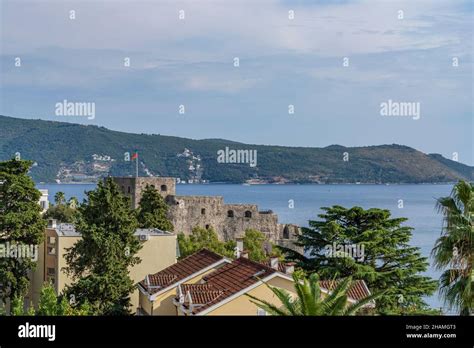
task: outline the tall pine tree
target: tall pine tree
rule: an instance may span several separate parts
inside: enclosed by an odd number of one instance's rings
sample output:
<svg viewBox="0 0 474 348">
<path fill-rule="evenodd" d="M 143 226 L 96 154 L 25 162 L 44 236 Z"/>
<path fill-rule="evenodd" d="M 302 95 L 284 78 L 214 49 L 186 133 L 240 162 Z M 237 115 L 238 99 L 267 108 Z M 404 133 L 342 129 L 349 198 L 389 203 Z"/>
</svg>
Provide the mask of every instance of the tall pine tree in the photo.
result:
<svg viewBox="0 0 474 348">
<path fill-rule="evenodd" d="M 322 220 L 309 221 L 309 228 L 302 228 L 302 233 L 298 238 L 297 245 L 305 248 L 305 255 L 286 249 L 287 258 L 297 261 L 299 266 L 310 273 L 316 272 L 323 278 L 346 277 L 351 276 L 355 279 L 364 279 L 372 292 L 385 291 L 383 295 L 377 299 L 377 311 L 384 313 L 393 313 L 418 312 L 426 310 L 427 306 L 421 297 L 430 295 L 436 290 L 436 282 L 420 274 L 426 270 L 428 266 L 427 258 L 421 256 L 419 248 L 410 246 L 409 242 L 412 234 L 412 228 L 400 225 L 408 219 L 404 218 L 391 218 L 390 211 L 374 208 L 366 210 L 360 207 L 355 207 L 348 209 L 340 206 L 322 207 L 324 213 L 317 216 Z M 351 246 L 363 248 L 363 258 L 344 257 L 326 252 L 335 248 L 340 248 Z"/>
<path fill-rule="evenodd" d="M 27 174 L 33 162 L 13 159 L 5 162 L 0 162 L 0 243 L 4 245 L 19 245 L 36 246 L 42 242 L 44 235 L 45 222 L 41 217 L 41 208 L 39 204 L 40 192 L 36 189 L 33 181 Z M 33 258 L 23 257 L 13 257 L 0 257 L 0 297 L 4 304 L 9 299 L 22 298 L 26 295 L 29 284 L 28 272 L 35 268 L 36 264 Z"/>
<path fill-rule="evenodd" d="M 163 198 L 155 188 L 155 187 L 147 184 L 141 198 L 139 205 L 137 217 L 140 228 L 157 228 L 164 231 L 173 231 L 173 225 L 167 218 L 168 207 Z"/>
<path fill-rule="evenodd" d="M 65 290 L 69 298 L 73 294 L 78 303 L 88 302 L 95 315 L 121 315 L 130 313 L 130 294 L 135 288 L 134 284 L 129 275 L 129 269 L 141 261 L 136 255 L 140 248 L 140 243 L 134 234 L 137 227 L 137 222 L 134 214 L 130 207 L 129 199 L 120 192 L 118 187 L 111 178 L 107 178 L 104 182 L 100 182 L 95 190 L 87 192 L 87 200 L 79 207 L 80 213 L 76 229 L 80 232 L 82 237 L 73 247 L 69 248 L 66 257 L 67 265 L 66 272 L 73 277 L 74 283 Z"/>
</svg>

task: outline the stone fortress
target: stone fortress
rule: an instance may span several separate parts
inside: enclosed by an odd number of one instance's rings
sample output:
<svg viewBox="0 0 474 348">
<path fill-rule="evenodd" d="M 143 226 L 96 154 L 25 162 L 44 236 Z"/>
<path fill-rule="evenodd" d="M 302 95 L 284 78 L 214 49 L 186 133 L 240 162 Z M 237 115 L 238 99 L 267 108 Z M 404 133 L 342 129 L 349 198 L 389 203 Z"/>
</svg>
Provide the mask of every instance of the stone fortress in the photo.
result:
<svg viewBox="0 0 474 348">
<path fill-rule="evenodd" d="M 277 245 L 294 248 L 293 243 L 299 233 L 299 227 L 292 224 L 278 224 L 278 216 L 271 211 L 259 211 L 256 204 L 225 204 L 222 196 L 176 196 L 176 178 L 164 177 L 112 177 L 123 193 L 131 198 L 132 207 L 137 208 L 143 191 L 147 185 L 153 185 L 160 193 L 169 207 L 168 216 L 174 227 L 174 232 L 189 235 L 195 226 L 199 226 L 203 228 L 213 228 L 218 234 L 221 240 L 233 240 L 243 237 L 246 229 L 255 229 L 263 233 L 269 241 Z"/>
</svg>

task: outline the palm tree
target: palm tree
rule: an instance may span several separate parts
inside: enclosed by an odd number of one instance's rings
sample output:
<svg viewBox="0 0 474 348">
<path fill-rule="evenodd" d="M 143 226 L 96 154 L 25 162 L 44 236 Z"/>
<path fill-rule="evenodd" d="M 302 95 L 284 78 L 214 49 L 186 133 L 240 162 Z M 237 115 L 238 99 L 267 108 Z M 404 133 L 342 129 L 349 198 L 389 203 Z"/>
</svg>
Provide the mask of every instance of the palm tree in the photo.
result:
<svg viewBox="0 0 474 348">
<path fill-rule="evenodd" d="M 439 281 L 440 294 L 444 297 L 445 302 L 450 309 L 454 309 L 461 315 L 468 315 L 472 312 L 474 301 L 473 296 L 474 292 L 473 271 L 474 246 L 473 242 L 474 230 L 474 184 L 463 181 L 459 181 L 453 188 L 450 196 L 437 199 L 437 208 L 444 216 L 444 222 L 441 236 L 438 238 L 432 251 L 435 267 L 438 269 L 444 269 Z"/>
<path fill-rule="evenodd" d="M 55 203 L 56 205 L 60 205 L 65 203 L 65 194 L 62 192 L 60 191 L 56 193 L 54 197 Z"/>
<path fill-rule="evenodd" d="M 77 198 L 75 197 L 71 197 L 68 202 L 68 206 L 73 209 L 76 209 L 78 207 L 79 203 Z"/>
<path fill-rule="evenodd" d="M 346 278 L 339 282 L 329 295 L 321 297 L 321 290 L 319 284 L 319 278 L 317 274 L 313 274 L 308 278 L 301 279 L 295 274 L 293 274 L 294 286 L 297 294 L 297 298 L 293 298 L 286 290 L 271 286 L 266 284 L 269 288 L 281 302 L 283 306 L 279 307 L 266 301 L 247 294 L 256 305 L 270 314 L 280 316 L 326 316 L 353 315 L 365 305 L 381 295 L 382 293 L 373 294 L 350 305 L 347 304 L 348 299 L 347 292 L 351 286 L 352 282 L 351 277 Z"/>
</svg>

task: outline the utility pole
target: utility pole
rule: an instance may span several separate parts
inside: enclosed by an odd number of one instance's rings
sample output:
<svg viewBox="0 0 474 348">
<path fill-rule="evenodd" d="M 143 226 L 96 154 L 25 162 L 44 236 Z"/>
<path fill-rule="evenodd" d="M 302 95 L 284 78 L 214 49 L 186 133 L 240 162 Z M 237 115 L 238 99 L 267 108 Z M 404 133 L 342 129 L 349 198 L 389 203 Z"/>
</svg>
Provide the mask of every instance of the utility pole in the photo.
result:
<svg viewBox="0 0 474 348">
<path fill-rule="evenodd" d="M 138 151 L 136 154 L 136 178 L 138 178 Z"/>
</svg>

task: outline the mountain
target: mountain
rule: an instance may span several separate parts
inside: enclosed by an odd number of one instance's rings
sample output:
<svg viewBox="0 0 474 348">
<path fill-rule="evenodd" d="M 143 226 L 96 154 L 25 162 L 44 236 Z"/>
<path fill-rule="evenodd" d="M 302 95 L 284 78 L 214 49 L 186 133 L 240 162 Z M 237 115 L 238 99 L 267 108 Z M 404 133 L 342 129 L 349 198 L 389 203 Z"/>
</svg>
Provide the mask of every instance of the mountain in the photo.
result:
<svg viewBox="0 0 474 348">
<path fill-rule="evenodd" d="M 125 161 L 124 152 L 139 152 L 139 175 L 173 176 L 186 180 L 241 183 L 249 180 L 254 182 L 339 183 L 428 183 L 451 182 L 461 179 L 473 180 L 474 168 L 445 158 L 438 154 L 428 155 L 409 147 L 395 144 L 363 147 L 347 147 L 336 145 L 320 148 L 253 145 L 219 139 L 196 140 L 171 136 L 127 133 L 109 130 L 104 127 L 0 116 L 0 160 L 12 158 L 17 151 L 21 154 L 21 158 L 34 160 L 35 164 L 31 171 L 32 177 L 37 181 L 53 182 L 58 177 L 62 181 L 90 181 L 109 174 L 126 176 L 135 174 L 135 161 Z M 229 150 L 257 150 L 257 166 L 253 167 L 246 163 L 218 163 L 218 151 L 225 151 L 227 146 Z M 223 158 L 232 161 L 232 156 Z"/>
</svg>

